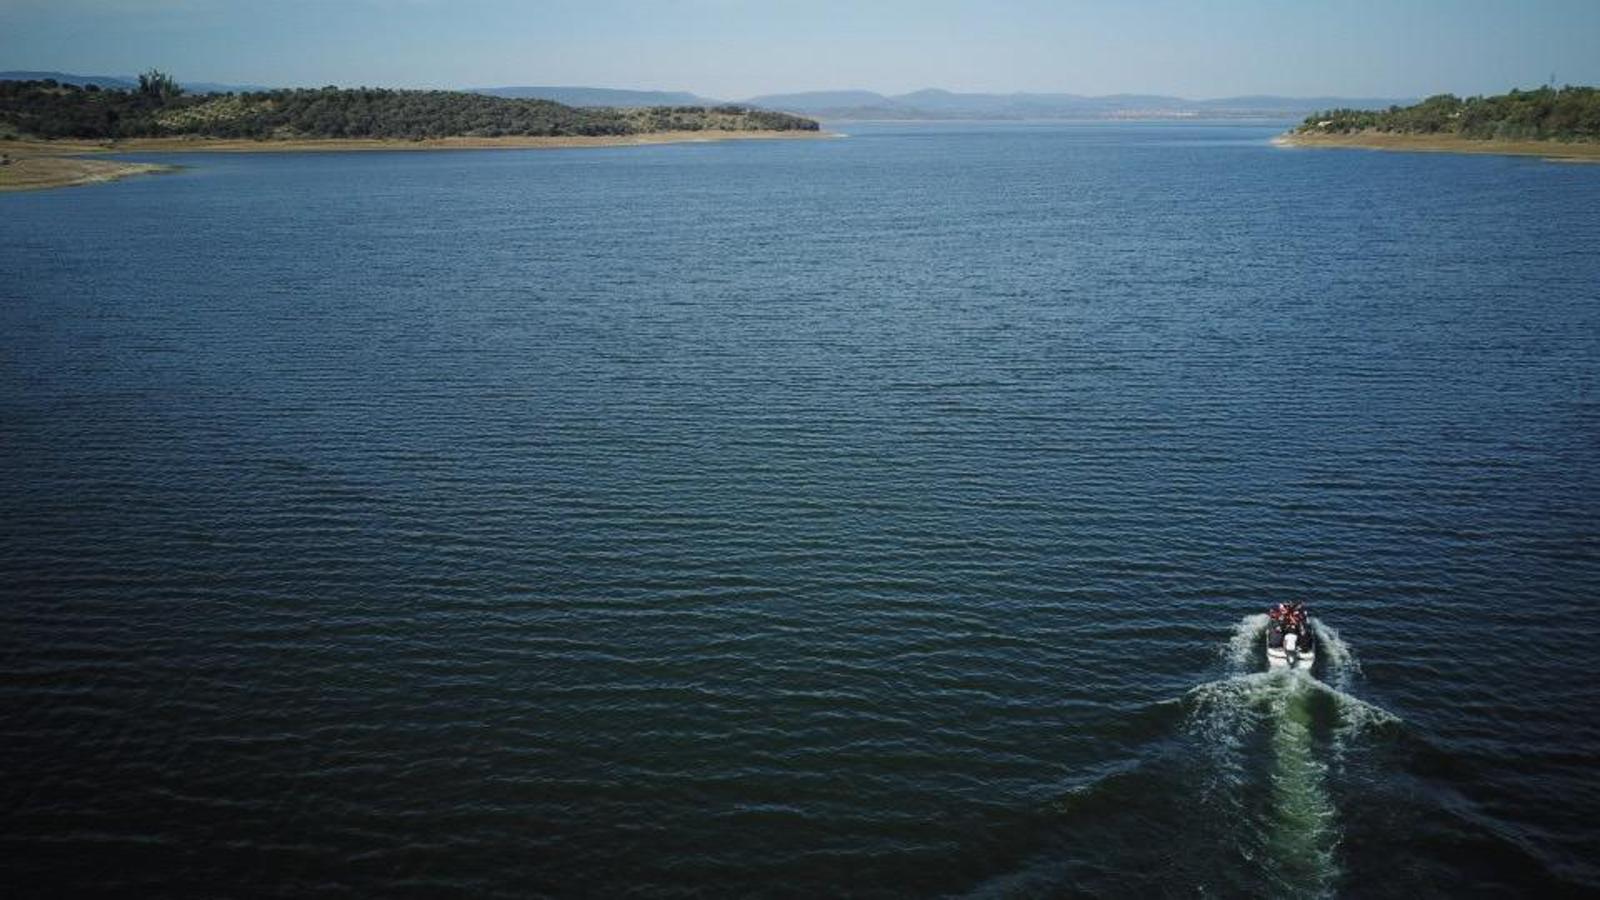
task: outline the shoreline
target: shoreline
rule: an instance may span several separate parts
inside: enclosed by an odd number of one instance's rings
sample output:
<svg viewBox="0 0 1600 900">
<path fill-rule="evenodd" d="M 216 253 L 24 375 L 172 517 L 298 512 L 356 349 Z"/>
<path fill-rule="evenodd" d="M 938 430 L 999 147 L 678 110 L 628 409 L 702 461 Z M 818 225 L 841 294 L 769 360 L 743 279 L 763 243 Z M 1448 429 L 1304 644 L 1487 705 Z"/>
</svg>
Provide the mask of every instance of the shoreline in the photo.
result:
<svg viewBox="0 0 1600 900">
<path fill-rule="evenodd" d="M 416 140 L 373 138 L 297 138 L 268 140 L 182 137 L 158 138 L 130 138 L 107 144 L 77 142 L 91 152 L 143 153 L 150 152 L 317 152 L 536 149 L 627 146 L 715 142 L 734 140 L 814 139 L 837 137 L 834 133 L 817 131 L 724 131 L 706 130 L 702 131 L 670 131 L 628 135 L 566 136 L 445 137 Z"/>
<path fill-rule="evenodd" d="M 630 135 L 568 136 L 447 137 L 417 140 L 400 139 L 332 138 L 264 140 L 186 137 L 125 139 L 120 141 L 42 140 L 0 142 L 0 150 L 11 162 L 0 166 L 0 192 L 34 190 L 95 184 L 145 174 L 175 171 L 178 166 L 91 158 L 103 154 L 216 152 L 235 153 L 352 152 L 406 152 L 452 150 L 540 149 L 639 146 L 745 140 L 834 139 L 843 135 L 824 131 L 773 131 L 672 131 Z"/>
<path fill-rule="evenodd" d="M 0 193 L 31 191 L 105 183 L 130 177 L 178 171 L 179 167 L 161 164 L 62 156 L 24 151 L 9 147 L 0 147 L 9 162 L 0 166 Z"/>
<path fill-rule="evenodd" d="M 1449 135 L 1420 135 L 1365 131 L 1347 134 L 1314 134 L 1286 133 L 1271 139 L 1275 146 L 1291 148 L 1338 148 L 1388 151 L 1527 156 L 1539 157 L 1555 162 L 1600 163 L 1600 142 L 1587 143 L 1528 140 L 1475 139 Z"/>
</svg>

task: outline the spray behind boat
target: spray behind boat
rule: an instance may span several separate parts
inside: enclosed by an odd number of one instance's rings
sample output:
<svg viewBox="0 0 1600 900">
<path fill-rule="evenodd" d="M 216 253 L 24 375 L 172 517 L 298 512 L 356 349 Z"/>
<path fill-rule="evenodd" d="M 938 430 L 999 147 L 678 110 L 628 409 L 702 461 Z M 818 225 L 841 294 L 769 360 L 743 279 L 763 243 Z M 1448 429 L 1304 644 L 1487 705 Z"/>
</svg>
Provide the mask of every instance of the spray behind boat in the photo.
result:
<svg viewBox="0 0 1600 900">
<path fill-rule="evenodd" d="M 1360 670 L 1354 654 L 1335 628 L 1306 614 L 1304 607 L 1281 604 L 1269 612 L 1244 616 L 1221 651 L 1227 676 L 1192 689 L 1186 699 L 1189 710 L 1187 729 L 1205 755 L 1199 797 L 1216 818 L 1230 823 L 1226 838 L 1243 858 L 1267 861 L 1256 874 L 1263 897 L 1326 897 L 1338 895 L 1342 873 L 1338 851 L 1344 834 L 1334 782 L 1369 729 L 1398 721 L 1393 715 L 1355 696 Z M 1261 661 L 1263 643 L 1269 660 L 1264 671 Z M 1310 672 L 1314 661 L 1321 667 L 1320 678 Z"/>
</svg>

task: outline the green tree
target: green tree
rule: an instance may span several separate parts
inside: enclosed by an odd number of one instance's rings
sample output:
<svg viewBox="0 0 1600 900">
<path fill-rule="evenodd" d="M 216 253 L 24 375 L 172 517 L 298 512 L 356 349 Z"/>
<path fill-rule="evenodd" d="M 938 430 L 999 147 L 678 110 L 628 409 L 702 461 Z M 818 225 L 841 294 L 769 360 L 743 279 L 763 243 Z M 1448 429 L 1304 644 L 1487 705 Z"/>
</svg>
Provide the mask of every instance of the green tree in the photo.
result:
<svg viewBox="0 0 1600 900">
<path fill-rule="evenodd" d="M 139 82 L 138 93 L 163 102 L 179 96 L 183 93 L 182 87 L 168 75 L 157 69 L 152 68 L 148 71 L 139 75 Z"/>
</svg>

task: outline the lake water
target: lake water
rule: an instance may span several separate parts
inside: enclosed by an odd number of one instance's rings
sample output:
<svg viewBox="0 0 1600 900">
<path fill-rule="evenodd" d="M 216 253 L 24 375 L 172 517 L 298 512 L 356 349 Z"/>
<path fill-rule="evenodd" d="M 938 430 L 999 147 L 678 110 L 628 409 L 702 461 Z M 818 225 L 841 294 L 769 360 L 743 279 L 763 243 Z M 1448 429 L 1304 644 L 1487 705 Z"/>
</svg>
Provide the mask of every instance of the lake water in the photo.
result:
<svg viewBox="0 0 1600 900">
<path fill-rule="evenodd" d="M 552 151 L 180 156 L 181 174 L 0 199 L 0 873 L 23 895 L 636 896 L 1454 896 L 1600 892 L 1600 683 L 1588 658 L 1600 631 L 1600 168 L 1513 158 L 1274 149 L 1271 126 L 851 126 L 849 139 Z M 1315 680 L 1262 675 L 1261 612 L 1285 598 L 1307 601 L 1324 638 Z"/>
</svg>

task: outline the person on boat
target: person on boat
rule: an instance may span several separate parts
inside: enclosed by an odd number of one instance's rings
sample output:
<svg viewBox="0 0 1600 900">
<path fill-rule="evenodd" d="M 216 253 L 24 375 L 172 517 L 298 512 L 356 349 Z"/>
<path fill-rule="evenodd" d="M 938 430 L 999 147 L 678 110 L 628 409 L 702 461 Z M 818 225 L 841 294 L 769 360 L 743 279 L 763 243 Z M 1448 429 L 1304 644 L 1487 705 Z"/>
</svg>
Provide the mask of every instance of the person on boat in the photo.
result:
<svg viewBox="0 0 1600 900">
<path fill-rule="evenodd" d="M 1267 639 L 1269 648 L 1281 647 L 1284 633 L 1289 629 L 1289 608 L 1285 603 L 1279 602 L 1270 608 L 1268 613 L 1269 623 L 1267 630 Z"/>
<path fill-rule="evenodd" d="M 1304 634 L 1308 616 L 1302 601 L 1294 601 L 1287 607 L 1287 615 L 1290 624 L 1295 631 Z"/>
</svg>

